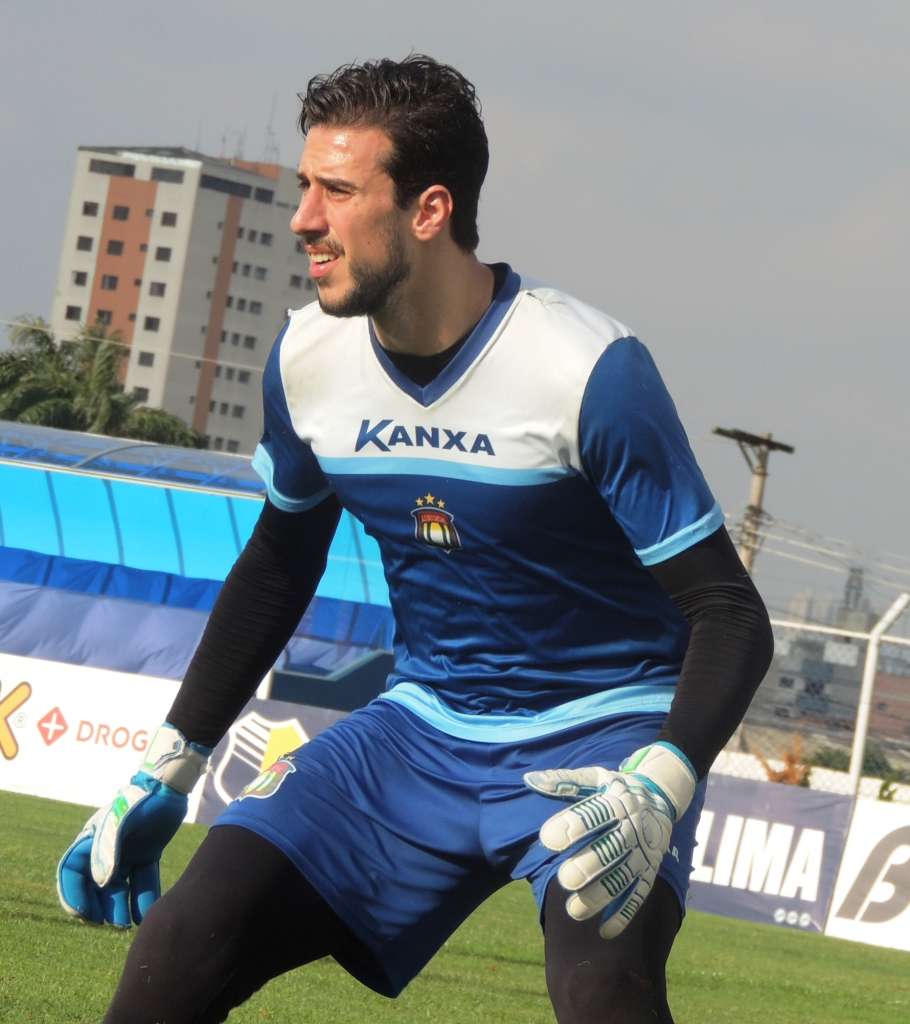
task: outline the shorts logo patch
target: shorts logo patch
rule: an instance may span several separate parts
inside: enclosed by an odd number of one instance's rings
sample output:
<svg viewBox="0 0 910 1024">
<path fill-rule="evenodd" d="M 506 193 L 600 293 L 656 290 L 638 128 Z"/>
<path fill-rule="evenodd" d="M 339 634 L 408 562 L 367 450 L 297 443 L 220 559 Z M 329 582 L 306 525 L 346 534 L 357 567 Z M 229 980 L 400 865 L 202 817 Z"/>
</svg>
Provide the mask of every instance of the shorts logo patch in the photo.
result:
<svg viewBox="0 0 910 1024">
<path fill-rule="evenodd" d="M 266 799 L 274 794 L 288 776 L 296 771 L 296 767 L 289 758 L 282 757 L 259 775 L 243 789 L 237 798 L 238 801 L 248 797 L 256 799 Z"/>
<path fill-rule="evenodd" d="M 416 507 L 410 512 L 415 521 L 415 536 L 417 540 L 432 546 L 440 548 L 448 553 L 462 547 L 460 538 L 454 523 L 454 515 L 447 510 L 445 501 L 428 492 L 415 500 Z"/>
</svg>

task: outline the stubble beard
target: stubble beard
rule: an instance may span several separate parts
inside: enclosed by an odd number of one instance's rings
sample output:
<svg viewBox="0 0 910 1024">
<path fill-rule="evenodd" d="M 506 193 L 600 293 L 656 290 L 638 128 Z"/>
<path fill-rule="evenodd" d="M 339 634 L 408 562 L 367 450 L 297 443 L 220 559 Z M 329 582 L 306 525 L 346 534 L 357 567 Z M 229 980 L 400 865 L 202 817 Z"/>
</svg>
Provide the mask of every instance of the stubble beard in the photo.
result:
<svg viewBox="0 0 910 1024">
<path fill-rule="evenodd" d="M 332 302 L 325 299 L 317 286 L 317 299 L 323 312 L 334 317 L 378 316 L 389 309 L 398 288 L 410 275 L 411 267 L 406 257 L 400 233 L 394 228 L 387 232 L 388 257 L 383 265 L 377 266 L 349 261 L 349 269 L 352 281 L 352 285 L 346 294 Z"/>
</svg>

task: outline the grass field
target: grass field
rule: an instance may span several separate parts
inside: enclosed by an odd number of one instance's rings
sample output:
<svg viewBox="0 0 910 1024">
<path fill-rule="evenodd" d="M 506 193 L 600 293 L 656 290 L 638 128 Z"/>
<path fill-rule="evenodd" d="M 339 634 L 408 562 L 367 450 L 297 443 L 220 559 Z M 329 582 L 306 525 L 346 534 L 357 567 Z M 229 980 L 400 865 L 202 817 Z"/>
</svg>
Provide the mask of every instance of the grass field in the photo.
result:
<svg viewBox="0 0 910 1024">
<path fill-rule="evenodd" d="M 910 955 L 744 922 L 691 913 L 669 963 L 671 1001 L 678 1024 L 869 1024 L 910 1020 Z M 231 1016 L 231 1022 L 328 1022 L 346 1024 L 431 1021 L 440 1024 L 536 1024 L 553 1020 L 543 983 L 542 943 L 528 886 L 512 885 L 481 907 L 397 1001 L 387 1001 L 357 986 L 333 963 L 325 960 L 276 981 Z M 0 792 L 0 1021 L 28 1023 L 100 1022 L 130 941 L 130 934 L 84 926 L 66 917 L 58 907 L 54 886 L 55 861 L 87 817 L 85 808 Z M 171 884 L 204 834 L 201 826 L 185 826 L 169 847 L 163 863 L 164 883 Z"/>
</svg>

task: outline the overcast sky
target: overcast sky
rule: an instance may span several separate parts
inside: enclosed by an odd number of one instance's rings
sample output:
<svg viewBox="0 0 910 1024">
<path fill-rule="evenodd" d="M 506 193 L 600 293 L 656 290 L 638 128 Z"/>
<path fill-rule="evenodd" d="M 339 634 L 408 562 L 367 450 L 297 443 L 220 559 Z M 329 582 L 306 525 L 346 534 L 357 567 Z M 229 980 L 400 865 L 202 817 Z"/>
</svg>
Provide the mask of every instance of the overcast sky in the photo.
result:
<svg viewBox="0 0 910 1024">
<path fill-rule="evenodd" d="M 685 4 L 487 0 L 311 3 L 161 0 L 151 5 L 8 0 L 0 49 L 3 247 L 0 251 L 0 317 L 49 312 L 76 152 L 78 145 L 183 145 L 232 156 L 241 140 L 247 159 L 262 159 L 270 110 L 283 163 L 297 163 L 296 95 L 311 75 L 355 59 L 423 51 L 454 64 L 476 83 L 484 108 L 493 157 L 481 208 L 481 255 L 557 284 L 636 328 L 662 368 L 707 476 L 726 511 L 738 515 L 748 496 L 748 471 L 734 444 L 711 436 L 715 425 L 767 432 L 797 447 L 795 455 L 773 455 L 765 504 L 774 516 L 881 553 L 910 574 L 908 438 L 910 434 L 908 315 L 910 292 L 910 5 L 907 0 L 738 3 L 722 0 Z M 808 567 L 762 554 L 758 579 L 770 591 L 798 582 Z"/>
</svg>

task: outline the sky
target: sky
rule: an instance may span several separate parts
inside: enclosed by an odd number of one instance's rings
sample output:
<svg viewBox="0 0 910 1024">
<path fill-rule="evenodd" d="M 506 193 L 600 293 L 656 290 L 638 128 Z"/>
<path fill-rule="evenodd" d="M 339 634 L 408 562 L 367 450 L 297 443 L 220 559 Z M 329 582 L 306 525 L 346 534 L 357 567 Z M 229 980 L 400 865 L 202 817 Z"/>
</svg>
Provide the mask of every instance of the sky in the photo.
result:
<svg viewBox="0 0 910 1024">
<path fill-rule="evenodd" d="M 311 76 L 352 60 L 422 51 L 455 65 L 476 84 L 493 154 L 480 209 L 481 255 L 557 285 L 630 325 L 650 348 L 669 386 L 705 473 L 726 513 L 738 518 L 749 494 L 749 472 L 735 444 L 712 435 L 715 425 L 774 435 L 797 451 L 772 455 L 765 507 L 792 539 L 776 547 L 817 560 L 814 550 L 793 547 L 794 527 L 817 548 L 838 537 L 891 566 L 874 596 L 882 606 L 910 576 L 908 436 L 910 424 L 907 300 L 910 293 L 910 60 L 910 4 L 903 0 L 734 3 L 702 0 L 687 5 L 495 0 L 303 3 L 165 0 L 149 5 L 8 0 L 0 50 L 3 245 L 0 249 L 0 319 L 49 312 L 78 145 L 186 145 L 213 154 L 264 158 L 269 119 L 283 164 L 297 163 L 296 96 Z M 772 554 L 769 540 L 755 575 L 764 592 L 777 596 L 802 584 L 839 589 L 844 577 Z"/>
</svg>

